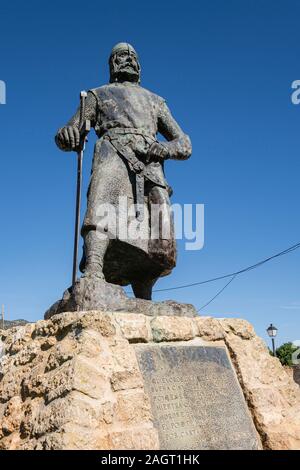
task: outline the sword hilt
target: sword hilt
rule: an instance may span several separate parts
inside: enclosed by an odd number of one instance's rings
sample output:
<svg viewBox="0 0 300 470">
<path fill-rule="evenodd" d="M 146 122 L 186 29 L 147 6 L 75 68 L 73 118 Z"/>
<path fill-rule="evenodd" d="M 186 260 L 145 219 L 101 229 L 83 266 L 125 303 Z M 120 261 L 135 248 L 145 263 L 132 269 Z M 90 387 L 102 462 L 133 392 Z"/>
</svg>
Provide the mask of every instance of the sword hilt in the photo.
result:
<svg viewBox="0 0 300 470">
<path fill-rule="evenodd" d="M 83 91 L 80 92 L 80 108 L 79 129 L 80 135 L 81 137 L 80 150 L 83 150 L 87 139 L 86 138 L 91 128 L 91 125 L 90 120 L 85 119 L 86 100 L 87 96 L 87 92 L 83 90 Z"/>
<path fill-rule="evenodd" d="M 87 96 L 87 92 L 83 90 L 83 91 L 80 92 L 80 115 L 79 126 L 81 129 L 81 125 L 82 126 L 85 114 L 85 103 Z"/>
</svg>

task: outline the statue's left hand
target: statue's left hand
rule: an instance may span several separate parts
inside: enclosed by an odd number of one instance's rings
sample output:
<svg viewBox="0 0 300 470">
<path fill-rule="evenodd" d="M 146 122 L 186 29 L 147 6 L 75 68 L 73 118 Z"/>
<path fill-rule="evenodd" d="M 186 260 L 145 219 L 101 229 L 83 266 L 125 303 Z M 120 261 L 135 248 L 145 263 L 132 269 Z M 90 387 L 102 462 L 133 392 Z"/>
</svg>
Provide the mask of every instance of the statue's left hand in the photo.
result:
<svg viewBox="0 0 300 470">
<path fill-rule="evenodd" d="M 168 150 L 164 144 L 158 142 L 154 142 L 150 147 L 148 151 L 148 160 L 150 161 L 154 161 L 161 162 L 169 158 L 169 154 Z"/>
</svg>

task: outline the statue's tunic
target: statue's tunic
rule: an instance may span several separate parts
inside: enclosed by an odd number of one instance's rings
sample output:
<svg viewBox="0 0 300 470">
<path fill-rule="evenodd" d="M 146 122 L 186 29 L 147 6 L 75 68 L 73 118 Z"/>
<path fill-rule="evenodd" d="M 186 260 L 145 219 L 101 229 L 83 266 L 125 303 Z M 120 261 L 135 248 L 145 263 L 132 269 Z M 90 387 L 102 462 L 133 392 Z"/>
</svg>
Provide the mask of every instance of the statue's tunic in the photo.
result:
<svg viewBox="0 0 300 470">
<path fill-rule="evenodd" d="M 170 190 L 164 175 L 163 163 L 147 161 L 147 153 L 152 143 L 157 141 L 155 136 L 160 132 L 167 140 L 162 144 L 167 148 L 169 159 L 187 159 L 191 152 L 191 145 L 188 136 L 184 134 L 172 116 L 164 100 L 160 97 L 135 83 L 114 83 L 90 90 L 86 100 L 85 119 L 89 119 L 99 138 L 95 145 L 91 177 L 88 193 L 87 209 L 82 229 L 83 237 L 88 230 L 95 229 L 99 220 L 99 205 L 108 203 L 117 208 L 119 204 L 119 196 L 126 196 L 129 204 L 136 202 L 135 180 L 136 175 L 132 166 L 126 157 L 131 156 L 140 160 L 144 164 L 147 171 L 145 178 L 145 203 L 165 203 L 170 206 L 169 195 Z M 153 277 L 168 274 L 175 265 L 176 261 L 176 249 L 172 220 L 170 237 L 164 239 L 160 236 L 158 240 L 123 240 L 126 249 L 120 251 L 118 261 L 123 257 L 122 253 L 130 252 L 131 248 L 135 247 L 136 251 L 142 257 L 136 256 L 139 262 L 150 262 Z M 115 256 L 110 257 L 108 249 L 104 271 L 107 281 L 123 284 L 127 284 L 130 280 L 130 273 L 116 265 L 110 267 L 110 259 L 115 261 Z M 79 108 L 73 118 L 67 124 L 79 127 Z M 146 219 L 142 223 L 151 229 L 151 221 L 149 215 L 145 212 Z M 169 224 L 170 218 L 165 214 L 164 223 Z M 110 245 L 112 251 L 114 246 L 113 240 Z"/>
</svg>

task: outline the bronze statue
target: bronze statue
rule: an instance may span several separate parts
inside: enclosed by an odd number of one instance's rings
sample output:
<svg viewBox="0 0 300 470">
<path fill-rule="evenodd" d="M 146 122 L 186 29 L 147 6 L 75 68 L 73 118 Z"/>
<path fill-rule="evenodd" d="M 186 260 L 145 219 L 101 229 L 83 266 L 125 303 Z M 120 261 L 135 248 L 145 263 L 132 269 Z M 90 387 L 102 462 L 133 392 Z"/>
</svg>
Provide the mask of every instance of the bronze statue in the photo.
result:
<svg viewBox="0 0 300 470">
<path fill-rule="evenodd" d="M 119 43 L 113 48 L 109 59 L 110 75 L 110 83 L 88 91 L 85 104 L 84 119 L 89 120 L 99 139 L 95 145 L 91 177 L 87 198 L 87 210 L 81 231 L 84 241 L 83 255 L 80 265 L 84 280 L 98 280 L 123 286 L 131 284 L 136 298 L 151 299 L 152 287 L 159 277 L 169 274 L 176 263 L 176 247 L 172 219 L 161 221 L 170 223 L 171 233 L 169 238 L 134 240 L 98 236 L 99 219 L 97 209 L 102 204 L 108 203 L 117 208 L 120 196 L 125 196 L 137 206 L 136 219 L 141 222 L 147 216 L 147 224 L 151 230 L 151 217 L 144 209 L 145 204 L 170 204 L 169 198 L 171 190 L 166 181 L 164 174 L 164 161 L 168 159 L 185 160 L 191 155 L 191 143 L 189 138 L 181 129 L 172 116 L 164 99 L 140 86 L 140 65 L 137 54 L 132 46 L 126 43 Z M 77 151 L 80 143 L 80 108 L 66 125 L 59 130 L 56 136 L 56 143 L 62 151 Z M 156 139 L 159 132 L 167 141 L 161 142 Z"/>
</svg>

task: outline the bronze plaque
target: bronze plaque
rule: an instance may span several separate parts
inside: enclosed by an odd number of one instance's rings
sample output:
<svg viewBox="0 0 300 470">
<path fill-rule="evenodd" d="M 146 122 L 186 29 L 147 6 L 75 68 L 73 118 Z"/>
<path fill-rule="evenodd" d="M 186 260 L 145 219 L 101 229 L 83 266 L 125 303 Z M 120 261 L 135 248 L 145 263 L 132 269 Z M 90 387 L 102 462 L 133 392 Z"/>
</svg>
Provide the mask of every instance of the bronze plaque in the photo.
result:
<svg viewBox="0 0 300 470">
<path fill-rule="evenodd" d="M 155 425 L 158 431 L 161 449 L 199 449 L 260 449 L 260 442 L 242 392 L 231 363 L 224 347 L 179 345 L 136 345 L 135 347 L 140 369 L 144 379 L 145 389 L 150 399 Z"/>
</svg>

